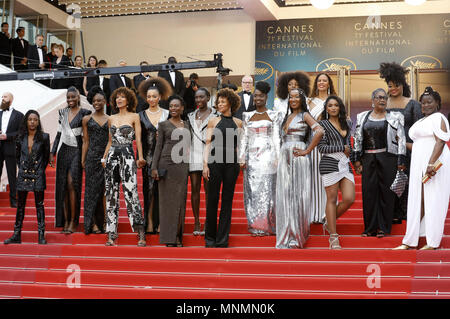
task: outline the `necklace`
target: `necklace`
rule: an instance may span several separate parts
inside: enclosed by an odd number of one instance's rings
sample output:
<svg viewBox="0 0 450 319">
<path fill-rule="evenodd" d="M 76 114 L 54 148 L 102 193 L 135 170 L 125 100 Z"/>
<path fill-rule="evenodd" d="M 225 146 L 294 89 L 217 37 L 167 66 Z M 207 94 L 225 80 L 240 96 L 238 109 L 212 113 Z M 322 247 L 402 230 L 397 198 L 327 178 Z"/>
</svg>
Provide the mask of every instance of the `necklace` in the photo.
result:
<svg viewBox="0 0 450 319">
<path fill-rule="evenodd" d="M 156 114 L 160 112 L 161 110 L 161 109 L 159 106 L 157 111 L 151 111 L 149 107 L 148 112 L 151 114 Z"/>
<path fill-rule="evenodd" d="M 257 114 L 261 115 L 267 112 L 267 110 L 266 110 L 262 112 L 255 111 L 255 114 Z"/>
<path fill-rule="evenodd" d="M 200 112 L 199 110 L 196 114 L 196 117 L 197 119 L 201 119 L 207 114 L 209 110 L 205 110 L 207 111 L 203 111 L 201 114 Z"/>
</svg>

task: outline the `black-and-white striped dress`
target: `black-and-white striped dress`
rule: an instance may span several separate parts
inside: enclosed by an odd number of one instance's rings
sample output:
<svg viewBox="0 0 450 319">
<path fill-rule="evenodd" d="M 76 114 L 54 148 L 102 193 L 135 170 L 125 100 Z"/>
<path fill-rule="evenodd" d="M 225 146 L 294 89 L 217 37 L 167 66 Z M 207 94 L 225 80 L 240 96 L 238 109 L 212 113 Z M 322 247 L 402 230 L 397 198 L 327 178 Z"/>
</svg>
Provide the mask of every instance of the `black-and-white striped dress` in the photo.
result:
<svg viewBox="0 0 450 319">
<path fill-rule="evenodd" d="M 321 175 L 324 186 L 327 187 L 335 184 L 345 177 L 354 183 L 354 178 L 350 164 L 350 160 L 344 153 L 345 145 L 351 146 L 350 139 L 351 135 L 349 130 L 344 138 L 328 120 L 321 120 L 320 125 L 324 128 L 325 133 L 322 139 L 318 145 L 318 149 L 322 156 L 319 166 L 319 170 Z M 350 128 L 352 123 L 348 123 Z"/>
</svg>

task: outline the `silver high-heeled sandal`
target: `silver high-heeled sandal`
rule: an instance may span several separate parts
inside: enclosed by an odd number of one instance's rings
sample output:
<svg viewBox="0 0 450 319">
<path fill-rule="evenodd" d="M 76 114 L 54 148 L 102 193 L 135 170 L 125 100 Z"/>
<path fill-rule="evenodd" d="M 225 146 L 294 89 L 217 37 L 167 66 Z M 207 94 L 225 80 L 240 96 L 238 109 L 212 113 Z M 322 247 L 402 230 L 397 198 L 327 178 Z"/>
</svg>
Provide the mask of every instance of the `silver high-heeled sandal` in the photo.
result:
<svg viewBox="0 0 450 319">
<path fill-rule="evenodd" d="M 329 248 L 332 249 L 341 249 L 342 247 L 340 246 L 339 239 L 339 235 L 336 233 L 332 233 L 334 234 L 330 234 L 329 242 L 330 246 Z"/>
</svg>

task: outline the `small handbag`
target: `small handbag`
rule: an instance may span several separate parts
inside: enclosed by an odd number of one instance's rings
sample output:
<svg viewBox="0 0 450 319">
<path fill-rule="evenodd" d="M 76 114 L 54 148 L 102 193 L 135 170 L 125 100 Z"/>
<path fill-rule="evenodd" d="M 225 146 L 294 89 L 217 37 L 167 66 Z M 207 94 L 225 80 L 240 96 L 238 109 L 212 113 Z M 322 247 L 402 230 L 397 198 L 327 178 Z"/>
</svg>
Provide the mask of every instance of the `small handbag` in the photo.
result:
<svg viewBox="0 0 450 319">
<path fill-rule="evenodd" d="M 158 177 L 161 179 L 165 177 L 167 172 L 167 169 L 161 168 L 162 169 L 158 169 Z"/>
<path fill-rule="evenodd" d="M 396 193 L 398 197 L 401 197 L 408 183 L 408 176 L 402 171 L 398 170 L 395 178 L 390 188 L 394 193 Z"/>
<path fill-rule="evenodd" d="M 443 164 L 438 160 L 433 164 L 433 168 L 436 173 L 438 171 L 440 167 L 442 167 Z M 422 179 L 422 183 L 424 184 L 428 182 L 431 178 L 430 176 L 426 175 L 424 175 Z"/>
</svg>

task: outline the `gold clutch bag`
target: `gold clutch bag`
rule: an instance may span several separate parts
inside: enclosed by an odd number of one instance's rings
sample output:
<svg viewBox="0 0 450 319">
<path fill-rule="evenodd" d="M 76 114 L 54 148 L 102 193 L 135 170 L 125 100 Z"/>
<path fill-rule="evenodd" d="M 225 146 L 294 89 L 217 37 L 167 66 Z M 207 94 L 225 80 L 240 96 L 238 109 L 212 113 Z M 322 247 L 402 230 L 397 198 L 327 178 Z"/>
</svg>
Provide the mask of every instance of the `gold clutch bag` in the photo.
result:
<svg viewBox="0 0 450 319">
<path fill-rule="evenodd" d="M 442 167 L 443 164 L 438 160 L 433 164 L 433 168 L 436 173 L 440 167 Z M 424 175 L 422 181 L 423 184 L 427 183 L 427 182 L 432 178 L 427 175 Z"/>
</svg>

